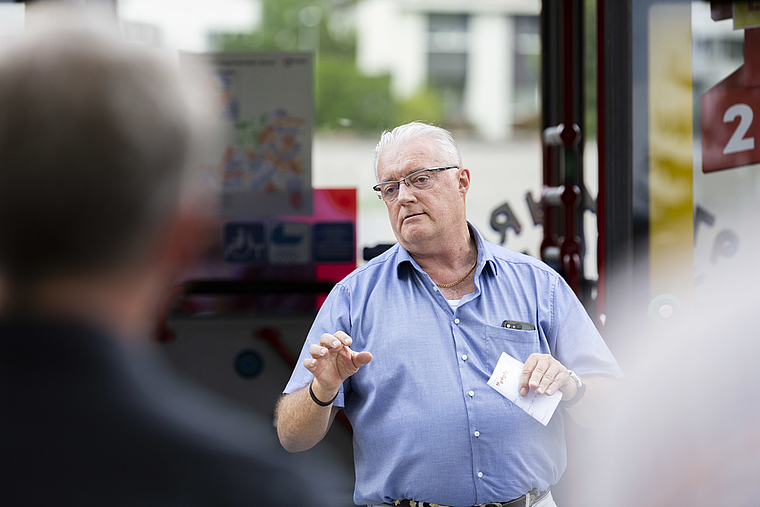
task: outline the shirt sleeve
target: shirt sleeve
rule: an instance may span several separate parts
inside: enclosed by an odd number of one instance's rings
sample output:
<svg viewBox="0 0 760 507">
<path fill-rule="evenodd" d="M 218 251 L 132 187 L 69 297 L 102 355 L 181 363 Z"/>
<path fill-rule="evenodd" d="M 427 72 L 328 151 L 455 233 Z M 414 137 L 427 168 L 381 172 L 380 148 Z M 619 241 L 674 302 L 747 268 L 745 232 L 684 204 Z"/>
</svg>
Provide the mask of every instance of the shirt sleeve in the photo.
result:
<svg viewBox="0 0 760 507">
<path fill-rule="evenodd" d="M 291 393 L 307 385 L 313 379 L 313 375 L 303 364 L 305 359 L 310 357 L 309 348 L 312 344 L 318 343 L 322 335 L 326 333 L 333 334 L 339 331 L 343 331 L 350 336 L 352 335 L 350 313 L 350 299 L 349 291 L 345 286 L 338 284 L 332 290 L 322 305 L 308 334 L 302 349 L 296 366 L 283 392 L 285 394 Z M 344 407 L 344 396 L 349 380 L 345 380 L 333 404 L 337 407 Z"/>
<path fill-rule="evenodd" d="M 553 315 L 550 341 L 555 342 L 555 357 L 568 368 L 574 370 L 579 376 L 609 375 L 620 378 L 624 376 L 620 367 L 591 319 L 573 291 L 562 278 L 558 276 L 553 294 Z"/>
</svg>

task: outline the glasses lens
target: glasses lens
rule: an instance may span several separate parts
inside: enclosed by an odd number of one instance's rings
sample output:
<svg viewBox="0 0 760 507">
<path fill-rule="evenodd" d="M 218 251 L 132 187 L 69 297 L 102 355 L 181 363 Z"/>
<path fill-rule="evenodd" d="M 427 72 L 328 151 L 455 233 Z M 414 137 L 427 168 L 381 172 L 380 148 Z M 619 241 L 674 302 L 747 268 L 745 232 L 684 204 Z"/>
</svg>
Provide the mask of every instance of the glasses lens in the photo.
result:
<svg viewBox="0 0 760 507">
<path fill-rule="evenodd" d="M 424 190 L 430 188 L 433 184 L 433 173 L 429 171 L 424 171 L 417 174 L 412 175 L 408 179 L 409 183 L 415 188 L 420 190 Z"/>
<path fill-rule="evenodd" d="M 396 199 L 398 195 L 399 183 L 395 182 L 396 183 L 390 183 L 379 185 L 379 194 L 383 200 L 388 202 L 392 201 Z"/>
</svg>

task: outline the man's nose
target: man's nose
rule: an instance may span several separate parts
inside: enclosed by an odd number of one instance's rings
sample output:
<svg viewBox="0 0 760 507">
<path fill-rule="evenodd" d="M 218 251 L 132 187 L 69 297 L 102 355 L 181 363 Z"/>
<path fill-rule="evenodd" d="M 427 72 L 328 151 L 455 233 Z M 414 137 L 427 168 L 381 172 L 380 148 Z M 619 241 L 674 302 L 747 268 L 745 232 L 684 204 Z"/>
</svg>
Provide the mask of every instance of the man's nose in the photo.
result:
<svg viewBox="0 0 760 507">
<path fill-rule="evenodd" d="M 398 197 L 398 201 L 402 204 L 406 202 L 412 202 L 416 201 L 416 196 L 412 188 L 404 182 L 399 183 Z"/>
</svg>

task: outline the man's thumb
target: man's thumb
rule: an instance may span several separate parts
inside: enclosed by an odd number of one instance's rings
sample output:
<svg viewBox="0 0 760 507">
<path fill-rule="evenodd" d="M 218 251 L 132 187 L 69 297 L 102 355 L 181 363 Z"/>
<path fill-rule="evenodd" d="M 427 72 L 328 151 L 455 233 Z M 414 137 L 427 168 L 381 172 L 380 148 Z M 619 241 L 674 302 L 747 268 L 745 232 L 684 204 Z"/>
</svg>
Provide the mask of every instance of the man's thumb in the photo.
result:
<svg viewBox="0 0 760 507">
<path fill-rule="evenodd" d="M 360 352 L 354 354 L 354 364 L 358 367 L 362 366 L 368 363 L 372 360 L 372 354 L 368 352 L 364 351 Z"/>
</svg>

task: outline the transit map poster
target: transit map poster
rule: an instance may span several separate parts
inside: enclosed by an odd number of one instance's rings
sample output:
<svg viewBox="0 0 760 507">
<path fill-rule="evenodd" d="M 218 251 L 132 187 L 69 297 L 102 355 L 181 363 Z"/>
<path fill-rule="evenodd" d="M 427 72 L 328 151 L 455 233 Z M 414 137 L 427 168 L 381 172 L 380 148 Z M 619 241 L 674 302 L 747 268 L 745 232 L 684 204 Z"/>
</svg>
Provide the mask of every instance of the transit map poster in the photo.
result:
<svg viewBox="0 0 760 507">
<path fill-rule="evenodd" d="M 209 67 L 207 78 L 207 93 L 212 94 L 216 114 L 223 127 L 223 140 L 200 171 L 203 184 L 220 195 L 219 208 L 221 217 L 244 217 L 251 218 L 281 215 L 310 215 L 312 210 L 311 167 L 313 112 L 313 70 L 311 53 L 221 53 L 206 55 L 183 54 L 180 60 L 190 64 L 192 59 L 199 59 Z"/>
</svg>

